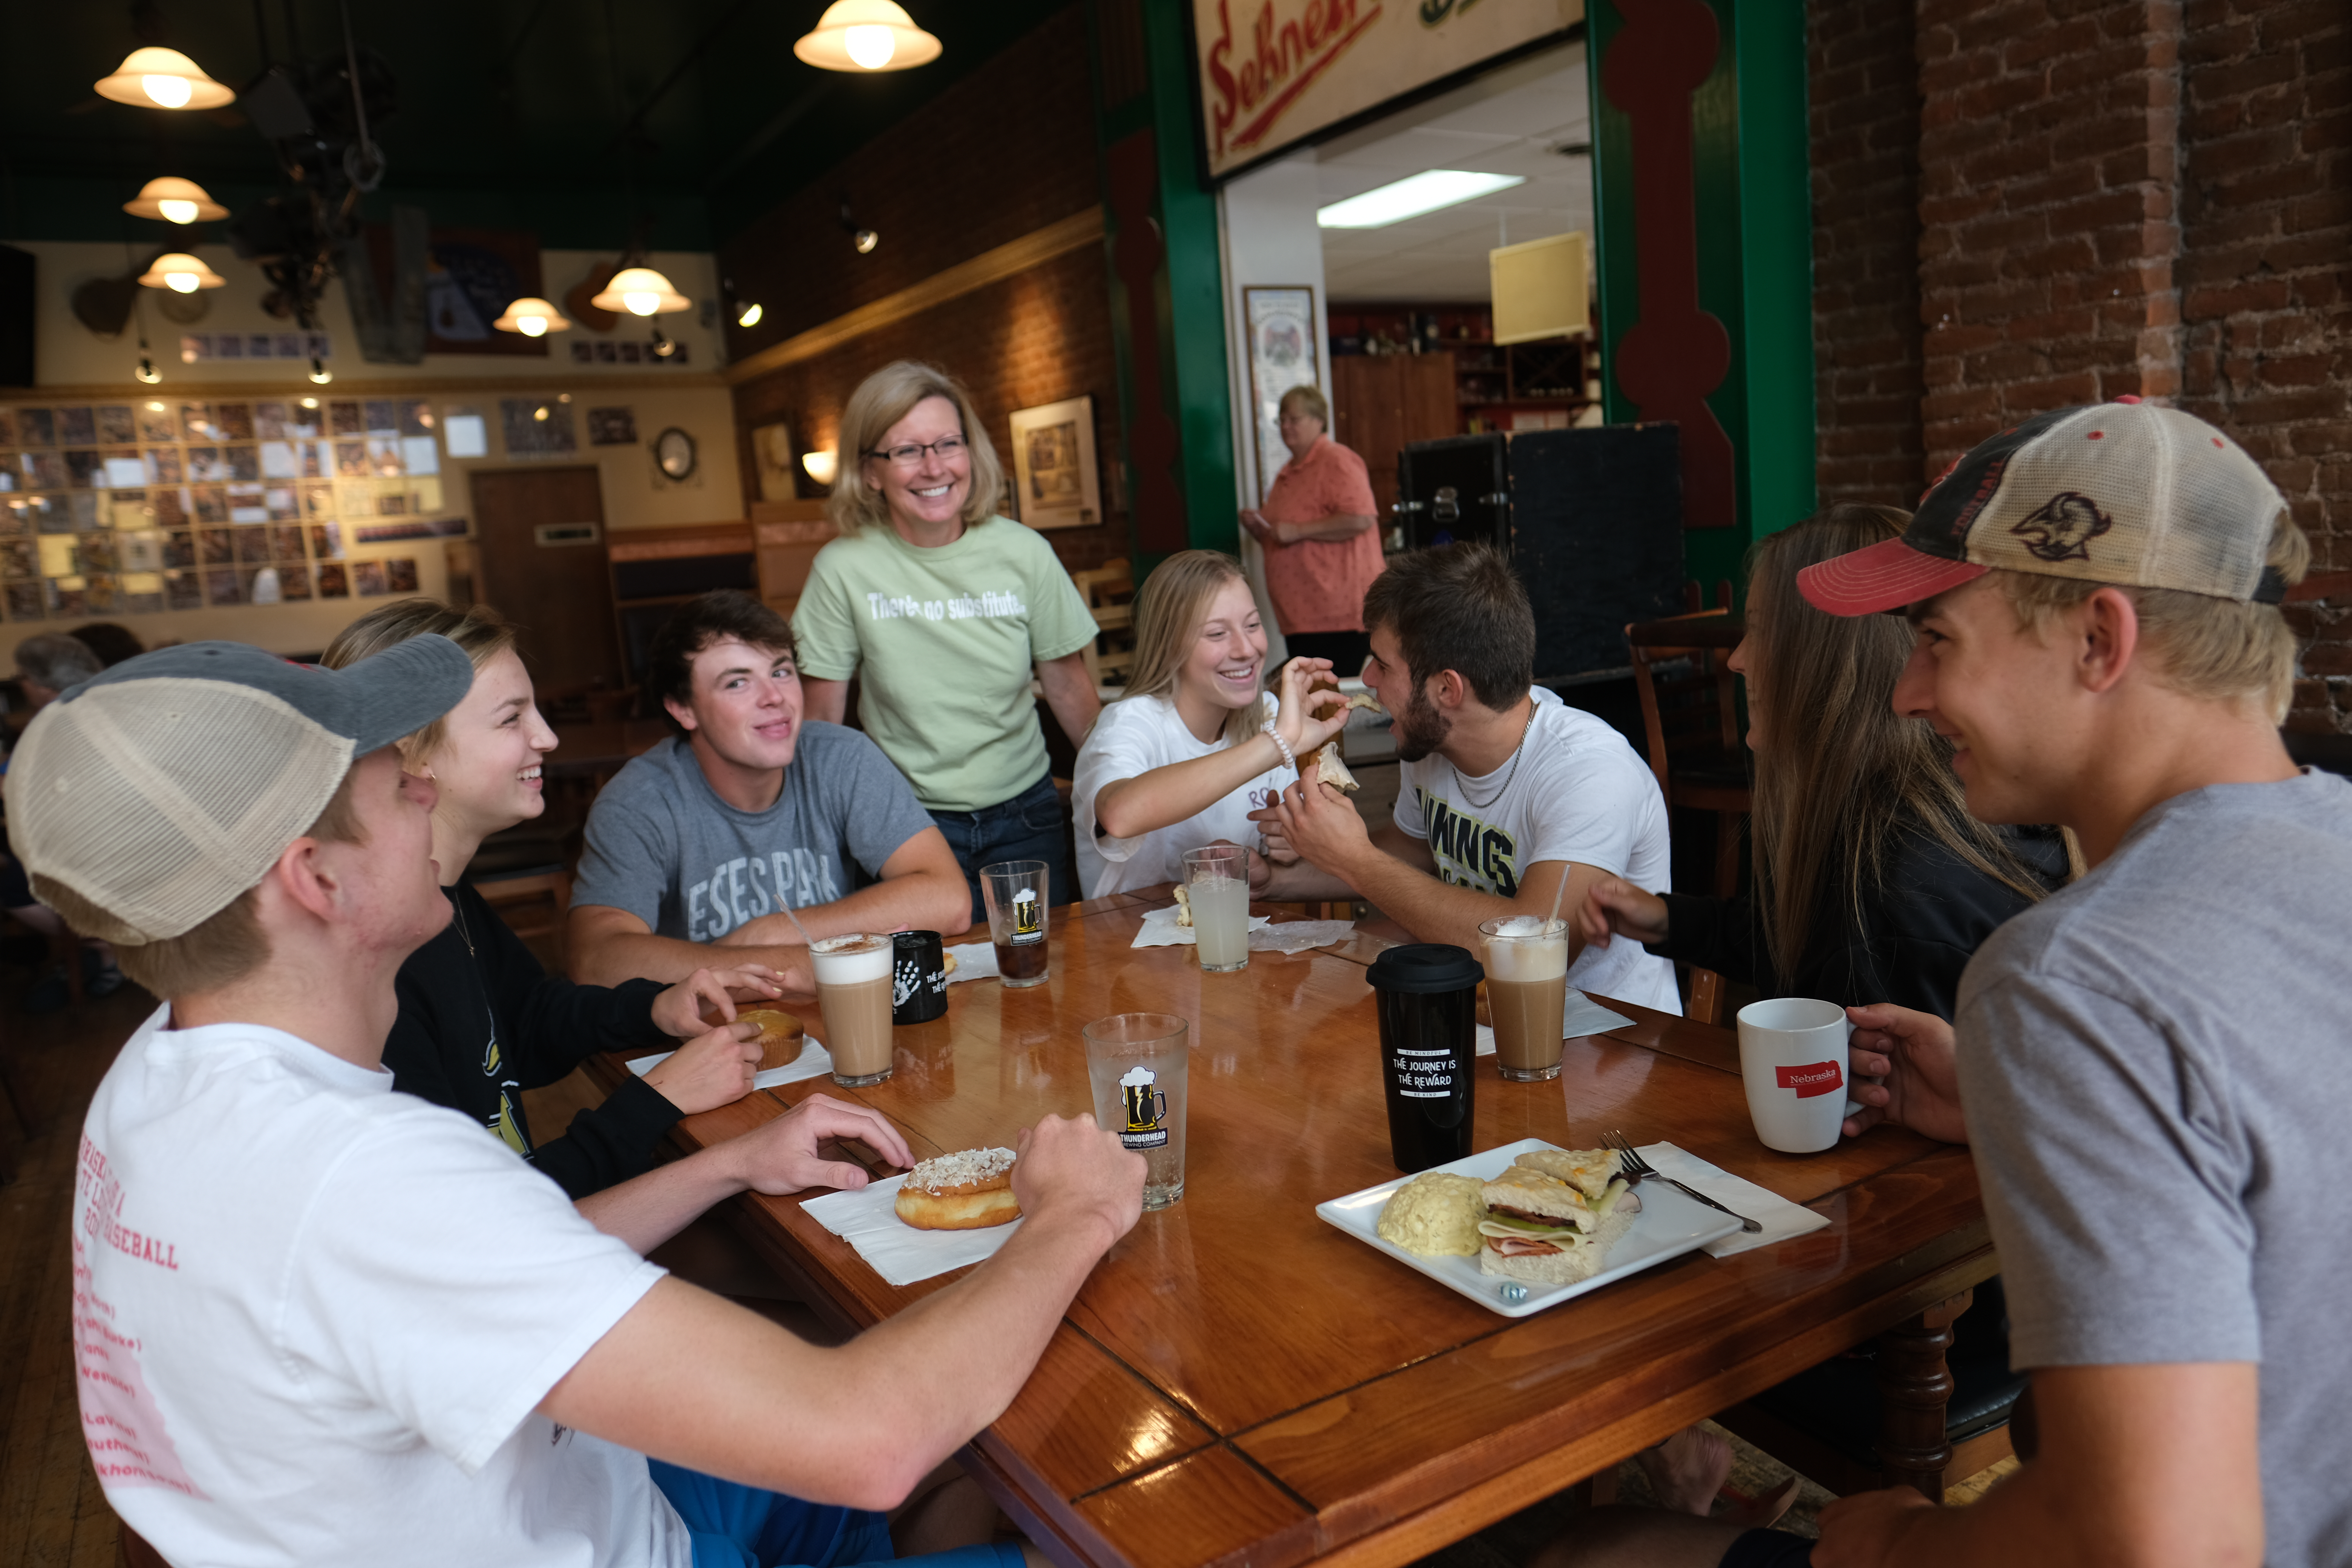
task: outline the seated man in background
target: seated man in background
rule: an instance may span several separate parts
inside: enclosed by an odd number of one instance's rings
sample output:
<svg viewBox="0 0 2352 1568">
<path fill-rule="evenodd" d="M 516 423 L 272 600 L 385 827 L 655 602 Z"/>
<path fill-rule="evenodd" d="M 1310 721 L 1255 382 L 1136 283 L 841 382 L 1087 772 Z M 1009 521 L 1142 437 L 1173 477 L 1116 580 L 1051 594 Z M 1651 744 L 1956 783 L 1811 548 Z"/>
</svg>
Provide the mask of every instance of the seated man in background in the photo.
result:
<svg viewBox="0 0 2352 1568">
<path fill-rule="evenodd" d="M 37 889 L 79 928 L 106 934 L 163 1005 L 125 1043 L 89 1105 L 77 1170 L 72 1313 L 83 1430 L 110 1505 L 172 1563 L 494 1563 L 514 1568 L 863 1563 L 943 1547 L 957 1568 L 1019 1568 L 1021 1551 L 987 1544 L 996 1511 L 974 1488 L 941 1485 L 944 1459 L 1009 1405 L 1096 1261 L 1138 1218 L 1144 1162 L 1087 1122 L 1049 1117 L 1024 1133 L 1012 1179 L 1025 1217 L 994 1259 L 837 1349 L 815 1348 L 740 1307 L 668 1278 L 642 1256 L 711 1203 L 739 1193 L 866 1186 L 866 1170 L 820 1155 L 821 1141 L 855 1140 L 894 1164 L 912 1156 L 881 1116 L 816 1095 L 756 1130 L 575 1205 L 465 1115 L 395 1093 L 380 1064 L 402 963 L 450 918 L 431 859 L 433 783 L 403 772 L 393 742 L 446 712 L 474 679 L 466 654 L 428 635 L 334 672 L 296 667 L 247 646 L 207 642 L 131 660 L 67 696 L 29 728 L 6 784 L 13 828 Z"/>
<path fill-rule="evenodd" d="M 1325 874 L 1328 885 L 1310 890 L 1286 882 L 1286 897 L 1362 897 L 1420 940 L 1482 951 L 1479 922 L 1513 914 L 1544 919 L 1567 879 L 1558 908 L 1572 915 L 1599 879 L 1618 877 L 1648 889 L 1671 890 L 1670 847 L 1665 804 L 1651 769 L 1610 724 L 1532 684 L 1536 628 L 1526 590 L 1507 559 L 1489 546 L 1466 542 L 1400 556 L 1374 582 L 1363 603 L 1372 653 L 1362 679 L 1391 716 L 1402 772 L 1392 822 L 1370 828 L 1340 791 L 1302 780 L 1276 805 L 1256 813 L 1276 861 L 1295 858 Z M 1570 923 L 1570 986 L 1677 1015 L 1682 1009 L 1671 963 L 1628 942 L 1588 946 Z"/>
<path fill-rule="evenodd" d="M 2343 932 L 2352 921 L 2352 784 L 2294 765 L 2278 736 L 2295 671 L 2295 639 L 2276 605 L 2307 567 L 2309 545 L 2252 458 L 2202 420 L 2133 400 L 2039 416 L 1974 447 L 1923 501 L 1905 536 L 1805 570 L 1798 585 L 1819 608 L 1850 616 L 1906 607 L 1918 639 L 1894 705 L 1950 738 L 1970 814 L 1989 823 L 2058 822 L 2075 830 L 2092 870 L 1993 932 L 1965 972 L 1953 1028 L 1895 1009 L 1859 1009 L 1855 1073 L 1892 1069 L 1866 1112 L 1971 1144 L 2006 1287 L 2013 1366 L 2031 1373 L 2031 1429 L 2020 1422 L 2021 1468 L 1967 1508 L 1946 1510 L 1906 1488 L 1854 1495 L 1824 1510 L 1818 1544 L 1661 1515 L 1604 1521 L 1561 1553 L 1584 1568 L 1648 1564 L 1914 1568 L 2199 1563 L 2328 1568 L 2352 1562 L 2352 1497 L 2340 1406 L 2352 1363 L 2343 1334 L 2340 1194 L 2352 1185 L 2352 1090 L 2323 1042 L 2344 1039 Z"/>
<path fill-rule="evenodd" d="M 698 969 L 760 963 L 788 974 L 808 969 L 800 927 L 813 937 L 913 928 L 956 935 L 971 925 L 967 888 L 951 849 L 899 772 L 864 733 L 825 722 L 804 722 L 793 635 L 786 620 L 749 594 L 719 590 L 685 604 L 652 641 L 646 678 L 681 732 L 625 764 L 592 806 L 567 931 L 568 967 L 574 981 L 611 986 L 638 977 L 675 984 Z"/>
</svg>

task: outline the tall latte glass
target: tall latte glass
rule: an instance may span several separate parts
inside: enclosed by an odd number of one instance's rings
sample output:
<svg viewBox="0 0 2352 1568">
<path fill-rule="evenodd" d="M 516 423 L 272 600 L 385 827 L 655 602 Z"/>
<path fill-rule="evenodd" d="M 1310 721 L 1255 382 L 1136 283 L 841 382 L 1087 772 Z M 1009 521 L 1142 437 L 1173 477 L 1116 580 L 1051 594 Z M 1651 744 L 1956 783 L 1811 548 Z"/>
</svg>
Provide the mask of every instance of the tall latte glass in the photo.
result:
<svg viewBox="0 0 2352 1568">
<path fill-rule="evenodd" d="M 826 1045 L 833 1059 L 833 1079 L 841 1086 L 856 1087 L 880 1082 L 892 1075 L 892 972 L 894 947 L 892 936 L 861 933 L 822 939 L 811 947 L 816 994 L 824 1026 Z"/>
<path fill-rule="evenodd" d="M 1499 1075 L 1507 1080 L 1528 1081 L 1556 1079 L 1560 1070 L 1569 941 L 1567 921 L 1516 915 L 1486 921 L 1480 925 Z"/>
</svg>

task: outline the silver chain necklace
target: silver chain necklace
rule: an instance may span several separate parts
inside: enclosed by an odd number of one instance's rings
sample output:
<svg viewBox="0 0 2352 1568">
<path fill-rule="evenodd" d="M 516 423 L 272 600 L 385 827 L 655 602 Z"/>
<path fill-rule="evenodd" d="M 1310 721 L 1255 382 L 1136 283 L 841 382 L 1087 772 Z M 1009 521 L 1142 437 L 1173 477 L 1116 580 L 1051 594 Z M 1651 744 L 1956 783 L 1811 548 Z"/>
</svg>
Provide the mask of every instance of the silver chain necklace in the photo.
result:
<svg viewBox="0 0 2352 1568">
<path fill-rule="evenodd" d="M 1478 801 L 1469 792 L 1466 780 L 1449 756 L 1448 766 L 1453 772 L 1465 802 L 1475 809 L 1482 811 L 1489 809 L 1507 795 L 1514 780 L 1531 727 L 1536 710 L 1535 702 L 1530 698 L 1530 710 L 1523 728 L 1519 742 L 1511 756 L 1509 769 L 1500 787 L 1485 802 Z"/>
</svg>

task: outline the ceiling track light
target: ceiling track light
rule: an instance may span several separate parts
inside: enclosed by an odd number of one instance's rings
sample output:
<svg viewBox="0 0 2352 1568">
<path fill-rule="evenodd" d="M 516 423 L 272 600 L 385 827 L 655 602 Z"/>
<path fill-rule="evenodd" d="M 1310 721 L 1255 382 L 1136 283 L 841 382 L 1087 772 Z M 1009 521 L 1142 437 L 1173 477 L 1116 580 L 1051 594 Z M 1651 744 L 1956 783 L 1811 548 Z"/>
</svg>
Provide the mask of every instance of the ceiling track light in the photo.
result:
<svg viewBox="0 0 2352 1568">
<path fill-rule="evenodd" d="M 236 91 L 211 78 L 187 56 L 175 50 L 146 46 L 131 52 L 115 72 L 93 84 L 97 92 L 109 100 L 135 106 L 179 110 L 208 110 L 225 106 L 236 100 Z"/>
<path fill-rule="evenodd" d="M 764 316 L 763 307 L 758 301 L 746 301 L 739 297 L 732 279 L 721 278 L 721 293 L 729 301 L 733 319 L 738 327 L 747 329 L 756 326 Z"/>
<path fill-rule="evenodd" d="M 333 377 L 331 370 L 325 366 L 321 358 L 316 354 L 310 357 L 308 379 L 311 384 L 322 385 L 331 383 Z M 305 406 L 315 406 L 315 400 L 306 400 Z"/>
<path fill-rule="evenodd" d="M 163 176 L 147 182 L 133 200 L 123 205 L 122 210 L 132 216 L 185 226 L 200 221 L 216 221 L 228 216 L 227 210 L 194 182 L 174 176 Z"/>
<path fill-rule="evenodd" d="M 878 246 L 878 234 L 872 228 L 861 226 L 855 218 L 848 197 L 845 195 L 840 198 L 839 219 L 841 229 L 851 235 L 856 251 L 860 255 L 869 254 Z"/>
<path fill-rule="evenodd" d="M 834 0 L 813 30 L 794 42 L 793 54 L 803 62 L 820 68 L 842 72 L 866 73 L 908 69 L 931 62 L 943 52 L 940 39 L 917 26 L 907 11 L 891 0 Z"/>
</svg>

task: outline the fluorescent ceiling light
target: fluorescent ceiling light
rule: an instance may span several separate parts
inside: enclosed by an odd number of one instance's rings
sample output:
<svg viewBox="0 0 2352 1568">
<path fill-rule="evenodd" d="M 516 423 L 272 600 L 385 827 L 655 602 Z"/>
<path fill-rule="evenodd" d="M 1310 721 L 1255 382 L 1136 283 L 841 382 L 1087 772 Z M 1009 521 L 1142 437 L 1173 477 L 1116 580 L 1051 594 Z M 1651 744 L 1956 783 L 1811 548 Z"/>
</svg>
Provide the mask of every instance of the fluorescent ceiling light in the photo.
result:
<svg viewBox="0 0 2352 1568">
<path fill-rule="evenodd" d="M 1318 209 L 1318 226 L 1326 228 L 1371 228 L 1384 226 L 1524 184 L 1524 176 L 1432 169 Z"/>
</svg>

